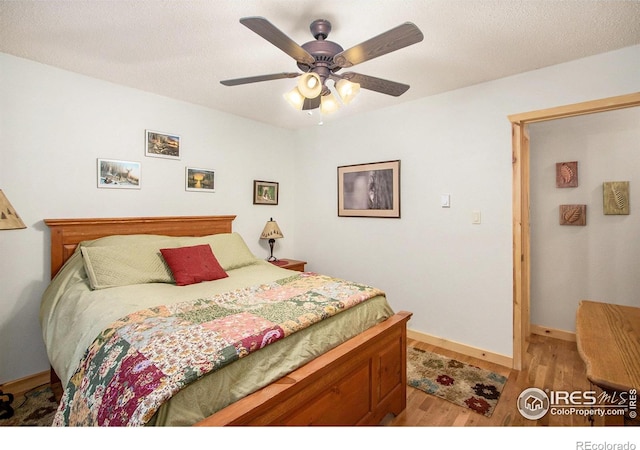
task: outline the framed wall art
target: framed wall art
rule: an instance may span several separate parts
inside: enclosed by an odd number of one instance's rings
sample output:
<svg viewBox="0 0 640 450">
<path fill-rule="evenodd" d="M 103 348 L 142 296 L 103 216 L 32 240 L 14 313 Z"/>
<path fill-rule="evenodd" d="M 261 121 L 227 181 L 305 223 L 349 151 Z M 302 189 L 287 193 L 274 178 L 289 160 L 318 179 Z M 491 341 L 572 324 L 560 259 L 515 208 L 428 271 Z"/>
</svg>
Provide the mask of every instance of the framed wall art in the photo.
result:
<svg viewBox="0 0 640 450">
<path fill-rule="evenodd" d="M 278 205 L 279 189 L 279 183 L 277 182 L 254 180 L 253 185 L 253 204 L 274 205 Z"/>
<path fill-rule="evenodd" d="M 400 218 L 400 160 L 389 161 L 343 166 L 338 167 L 338 217 L 365 217 Z"/>
<path fill-rule="evenodd" d="M 578 187 L 578 161 L 572 161 L 570 162 L 564 162 L 556 163 L 556 187 L 560 188 L 573 187 Z"/>
<path fill-rule="evenodd" d="M 573 205 L 560 205 L 559 210 L 560 215 L 559 220 L 559 225 L 586 226 L 586 205 L 580 204 L 575 204 Z"/>
<path fill-rule="evenodd" d="M 181 154 L 180 139 L 180 135 L 172 134 L 149 130 L 146 130 L 145 151 L 145 156 L 173 159 L 180 159 Z"/>
<path fill-rule="evenodd" d="M 128 189 L 140 189 L 141 177 L 141 163 L 139 162 L 117 160 L 105 159 L 97 159 L 97 188 Z"/>
<path fill-rule="evenodd" d="M 618 181 L 616 182 L 603 182 L 603 213 L 606 215 L 630 215 L 629 186 L 629 181 Z"/>
<path fill-rule="evenodd" d="M 207 192 L 215 192 L 215 174 L 213 169 L 209 169 L 186 167 L 185 176 L 185 187 L 186 191 Z"/>
</svg>

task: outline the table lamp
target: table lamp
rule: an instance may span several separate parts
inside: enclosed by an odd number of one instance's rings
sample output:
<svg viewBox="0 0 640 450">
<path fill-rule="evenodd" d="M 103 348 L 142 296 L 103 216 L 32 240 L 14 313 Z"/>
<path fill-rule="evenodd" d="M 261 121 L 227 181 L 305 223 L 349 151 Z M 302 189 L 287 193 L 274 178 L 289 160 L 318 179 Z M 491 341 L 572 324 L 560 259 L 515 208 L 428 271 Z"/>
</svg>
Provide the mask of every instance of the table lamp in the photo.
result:
<svg viewBox="0 0 640 450">
<path fill-rule="evenodd" d="M 283 238 L 284 237 L 277 223 L 271 218 L 266 224 L 259 239 L 267 239 L 270 247 L 270 255 L 267 261 L 278 261 L 273 255 L 273 250 L 275 239 Z"/>
</svg>

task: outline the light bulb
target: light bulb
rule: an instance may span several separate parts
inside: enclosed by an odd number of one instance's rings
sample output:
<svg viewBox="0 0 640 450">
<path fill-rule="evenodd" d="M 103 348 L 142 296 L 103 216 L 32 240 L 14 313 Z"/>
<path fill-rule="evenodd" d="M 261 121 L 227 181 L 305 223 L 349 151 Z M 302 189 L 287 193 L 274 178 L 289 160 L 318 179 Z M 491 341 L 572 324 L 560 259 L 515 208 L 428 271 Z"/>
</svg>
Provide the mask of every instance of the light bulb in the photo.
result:
<svg viewBox="0 0 640 450">
<path fill-rule="evenodd" d="M 287 93 L 282 96 L 287 100 L 287 101 L 294 109 L 301 110 L 303 106 L 305 98 L 300 92 L 297 87 Z"/>
<path fill-rule="evenodd" d="M 337 111 L 340 106 L 335 96 L 331 92 L 330 94 L 321 96 L 321 100 L 320 109 L 322 114 L 328 114 Z"/>
<path fill-rule="evenodd" d="M 337 91 L 342 101 L 345 105 L 350 103 L 360 91 L 360 84 L 351 82 L 345 79 L 340 79 L 335 85 Z"/>
<path fill-rule="evenodd" d="M 315 98 L 321 93 L 322 89 L 322 82 L 318 74 L 313 72 L 309 72 L 300 76 L 298 83 L 298 89 L 301 94 L 305 97 L 311 99 Z"/>
</svg>

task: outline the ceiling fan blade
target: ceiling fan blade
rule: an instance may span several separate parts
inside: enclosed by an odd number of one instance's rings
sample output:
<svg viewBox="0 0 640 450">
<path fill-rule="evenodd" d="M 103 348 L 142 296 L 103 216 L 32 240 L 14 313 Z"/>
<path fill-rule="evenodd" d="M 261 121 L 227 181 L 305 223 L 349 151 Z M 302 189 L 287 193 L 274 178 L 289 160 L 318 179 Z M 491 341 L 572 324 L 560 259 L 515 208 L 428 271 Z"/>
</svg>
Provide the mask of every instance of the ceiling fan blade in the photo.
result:
<svg viewBox="0 0 640 450">
<path fill-rule="evenodd" d="M 298 62 L 305 64 L 310 65 L 315 63 L 315 58 L 271 23 L 263 17 L 246 17 L 239 20 L 244 25 L 280 49 L 293 58 Z"/>
<path fill-rule="evenodd" d="M 333 60 L 336 65 L 343 68 L 352 66 L 400 49 L 418 42 L 422 41 L 424 37 L 421 31 L 412 22 L 407 22 L 392 29 L 335 55 Z"/>
<path fill-rule="evenodd" d="M 306 98 L 304 101 L 303 105 L 302 110 L 310 110 L 315 109 L 319 107 L 321 102 L 321 94 L 316 97 L 311 99 Z"/>
<path fill-rule="evenodd" d="M 342 78 L 355 83 L 359 83 L 361 88 L 374 91 L 385 94 L 395 96 L 400 96 L 410 88 L 409 85 L 365 75 L 352 72 L 347 72 L 338 77 L 335 75 L 330 76 L 333 78 Z"/>
<path fill-rule="evenodd" d="M 233 86 L 246 84 L 258 82 L 267 81 L 286 78 L 294 78 L 300 75 L 299 73 L 280 73 L 241 78 L 225 80 L 220 81 L 220 83 L 226 86 Z"/>
</svg>

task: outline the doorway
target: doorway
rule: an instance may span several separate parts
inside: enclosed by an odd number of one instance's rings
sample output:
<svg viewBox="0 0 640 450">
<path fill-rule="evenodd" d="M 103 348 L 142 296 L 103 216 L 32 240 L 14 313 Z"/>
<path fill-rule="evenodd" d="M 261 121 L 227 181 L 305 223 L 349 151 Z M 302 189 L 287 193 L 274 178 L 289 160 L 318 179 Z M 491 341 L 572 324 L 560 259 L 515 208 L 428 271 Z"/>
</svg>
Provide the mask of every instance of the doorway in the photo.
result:
<svg viewBox="0 0 640 450">
<path fill-rule="evenodd" d="M 554 120 L 569 117 L 640 106 L 640 93 L 631 94 L 512 115 L 508 116 L 512 127 L 512 168 L 513 186 L 512 195 L 513 215 L 512 219 L 513 229 L 513 369 L 522 370 L 525 359 L 526 348 L 529 335 L 530 315 L 530 203 L 529 193 L 530 185 L 530 163 L 529 158 L 530 146 L 528 124 L 536 122 Z"/>
</svg>

